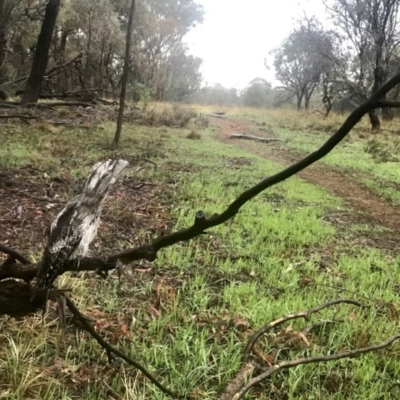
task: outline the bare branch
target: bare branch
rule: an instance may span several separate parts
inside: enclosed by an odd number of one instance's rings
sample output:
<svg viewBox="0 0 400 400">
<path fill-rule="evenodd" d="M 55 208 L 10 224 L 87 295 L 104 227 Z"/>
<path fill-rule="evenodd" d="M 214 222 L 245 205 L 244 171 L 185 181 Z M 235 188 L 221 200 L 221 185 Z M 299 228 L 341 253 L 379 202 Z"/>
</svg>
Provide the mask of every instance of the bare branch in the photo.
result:
<svg viewBox="0 0 400 400">
<path fill-rule="evenodd" d="M 245 363 L 242 367 L 238 374 L 235 377 L 229 384 L 222 395 L 221 395 L 219 400 L 230 400 L 237 392 L 242 386 L 245 381 L 251 376 L 254 371 L 256 367 L 254 363 Z"/>
<path fill-rule="evenodd" d="M 400 101 L 382 100 L 381 100 L 377 102 L 377 104 L 376 108 L 400 108 Z"/>
<path fill-rule="evenodd" d="M 46 73 L 44 74 L 44 78 L 47 79 L 52 76 L 61 69 L 64 69 L 74 62 L 81 58 L 83 54 L 81 53 L 80 53 L 70 60 L 64 63 L 65 64 L 58 65 L 52 68 Z M 13 82 L 14 84 L 26 81 L 28 79 L 28 75 L 17 79 Z"/>
<path fill-rule="evenodd" d="M 320 148 L 303 159 L 280 172 L 263 180 L 256 185 L 244 192 L 235 200 L 231 203 L 225 211 L 207 218 L 201 210 L 196 213 L 194 224 L 190 227 L 179 231 L 167 236 L 158 237 L 152 244 L 124 251 L 108 257 L 108 261 L 119 259 L 125 264 L 143 258 L 149 261 L 154 261 L 159 250 L 172 245 L 181 241 L 187 241 L 203 233 L 205 230 L 223 223 L 237 214 L 243 205 L 263 191 L 268 188 L 287 179 L 324 157 L 344 139 L 350 131 L 361 119 L 364 115 L 373 109 L 380 107 L 378 100 L 400 82 L 400 73 L 398 73 L 387 82 L 371 96 L 371 98 L 362 104 L 355 110 L 350 115 L 342 125 Z"/>
<path fill-rule="evenodd" d="M 289 369 L 301 365 L 320 362 L 325 362 L 347 358 L 351 358 L 359 356 L 363 354 L 376 351 L 390 346 L 391 344 L 400 339 L 400 334 L 393 336 L 385 342 L 379 344 L 357 349 L 350 351 L 323 356 L 305 357 L 290 361 L 283 361 L 267 369 L 267 370 L 256 377 L 248 381 L 246 385 L 231 398 L 231 400 L 241 400 L 247 392 L 253 387 L 262 381 L 267 379 L 275 373 L 284 369 Z"/>
<path fill-rule="evenodd" d="M 23 105 L 23 106 L 18 102 L 10 101 L 6 101 L 8 102 L 2 102 L 0 105 L 2 107 L 12 106 L 16 106 L 17 109 L 19 105 L 20 107 L 33 108 L 46 108 L 59 107 L 74 106 L 89 107 L 93 107 L 94 104 L 90 103 L 76 101 L 74 102 L 59 102 L 37 103 L 28 103 Z"/>
<path fill-rule="evenodd" d="M 261 336 L 269 331 L 274 328 L 282 324 L 291 320 L 298 319 L 302 318 L 307 320 L 311 315 L 316 313 L 328 307 L 338 304 L 352 304 L 360 307 L 363 305 L 357 301 L 349 299 L 336 299 L 327 302 L 323 304 L 310 309 L 306 310 L 293 314 L 288 315 L 271 322 L 258 330 L 251 336 L 245 349 L 244 354 L 242 358 L 242 362 L 245 363 L 248 359 L 249 355 L 253 349 L 254 345 Z"/>
<path fill-rule="evenodd" d="M 69 60 L 63 64 L 58 65 L 50 69 L 44 76 L 45 79 L 50 77 L 52 76 L 59 71 L 59 70 L 64 69 L 82 57 L 83 53 L 79 53 L 73 58 Z"/>
<path fill-rule="evenodd" d="M 69 309 L 75 317 L 82 325 L 85 330 L 99 343 L 101 347 L 105 349 L 110 359 L 112 353 L 125 361 L 130 365 L 135 367 L 140 371 L 153 383 L 164 393 L 174 398 L 180 397 L 173 393 L 168 389 L 164 386 L 155 378 L 140 364 L 123 353 L 105 341 L 100 334 L 98 334 L 94 328 L 90 324 L 87 320 L 80 312 L 72 300 L 65 294 L 63 294 L 66 300 L 66 304 Z"/>
<path fill-rule="evenodd" d="M 285 140 L 277 138 L 267 138 L 259 137 L 251 135 L 243 134 L 233 134 L 231 135 L 230 135 L 229 139 L 240 139 L 251 140 L 265 143 L 281 141 L 281 142 Z"/>
<path fill-rule="evenodd" d="M 10 256 L 14 259 L 22 263 L 22 264 L 26 264 L 26 265 L 31 263 L 31 261 L 26 257 L 16 250 L 13 249 L 1 243 L 0 244 L 0 252 L 4 253 Z"/>
<path fill-rule="evenodd" d="M 12 114 L 8 115 L 0 115 L 0 119 L 7 119 L 16 118 L 28 120 L 29 119 L 40 119 L 40 117 L 36 116 L 21 115 L 15 114 Z"/>
</svg>

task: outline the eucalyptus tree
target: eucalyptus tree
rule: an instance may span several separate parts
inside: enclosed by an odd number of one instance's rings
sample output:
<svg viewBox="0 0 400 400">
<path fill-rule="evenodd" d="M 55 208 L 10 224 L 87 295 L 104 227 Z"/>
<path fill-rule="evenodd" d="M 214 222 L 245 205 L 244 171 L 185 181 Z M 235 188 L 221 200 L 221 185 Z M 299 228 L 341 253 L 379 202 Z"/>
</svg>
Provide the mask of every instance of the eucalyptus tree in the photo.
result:
<svg viewBox="0 0 400 400">
<path fill-rule="evenodd" d="M 21 100 L 22 105 L 29 103 L 36 103 L 39 97 L 41 87 L 44 75 L 47 65 L 49 52 L 54 29 L 60 5 L 60 0 L 49 0 L 46 7 L 44 17 L 38 39 L 36 45 L 35 52 L 29 77 L 28 78 L 23 96 Z"/>
<path fill-rule="evenodd" d="M 274 64 L 276 71 L 276 77 L 282 84 L 285 90 L 292 93 L 296 97 L 297 103 L 297 108 L 300 109 L 304 100 L 304 107 L 308 110 L 311 97 L 320 82 L 326 63 L 326 58 L 321 49 L 328 45 L 326 35 L 315 20 L 305 20 L 289 34 L 280 47 L 273 52 L 274 56 Z"/>
<path fill-rule="evenodd" d="M 399 19 L 399 0 L 325 0 L 326 7 L 335 24 L 340 30 L 347 40 L 346 44 L 350 47 L 351 57 L 351 67 L 343 77 L 342 81 L 347 84 L 348 89 L 360 103 L 377 90 L 390 76 L 394 71 L 394 67 L 397 63 L 400 42 Z M 380 130 L 380 119 L 374 110 L 369 112 L 372 129 L 376 131 Z M 391 118 L 391 112 L 384 108 L 382 112 L 384 118 Z"/>
</svg>

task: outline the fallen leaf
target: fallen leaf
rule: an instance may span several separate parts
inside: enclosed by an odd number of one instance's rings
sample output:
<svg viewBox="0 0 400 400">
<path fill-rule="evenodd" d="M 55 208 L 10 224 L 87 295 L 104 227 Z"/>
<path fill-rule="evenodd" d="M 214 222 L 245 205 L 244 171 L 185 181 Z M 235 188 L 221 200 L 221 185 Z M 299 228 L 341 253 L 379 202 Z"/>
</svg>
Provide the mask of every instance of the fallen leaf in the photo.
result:
<svg viewBox="0 0 400 400">
<path fill-rule="evenodd" d="M 349 315 L 349 320 L 351 321 L 355 321 L 357 319 L 357 315 L 353 312 L 352 311 Z"/>
<path fill-rule="evenodd" d="M 47 372 L 49 376 L 50 375 L 54 373 L 57 373 L 61 371 L 63 367 L 64 360 L 65 359 L 57 357 L 59 358 L 55 358 L 53 364 L 45 369 L 45 372 Z"/>
<path fill-rule="evenodd" d="M 149 306 L 148 309 L 149 313 L 154 317 L 155 317 L 155 318 L 160 316 L 160 311 L 158 310 L 154 307 L 153 306 Z"/>
<path fill-rule="evenodd" d="M 143 273 L 147 273 L 152 271 L 152 268 L 145 268 L 143 269 L 135 269 L 136 272 Z"/>
<path fill-rule="evenodd" d="M 297 332 L 297 335 L 305 342 L 307 346 L 310 346 L 310 343 L 306 337 L 302 332 Z"/>
<path fill-rule="evenodd" d="M 243 326 L 244 327 L 249 327 L 250 323 L 246 321 L 240 317 L 236 316 L 234 320 L 234 326 L 237 327 Z"/>
</svg>

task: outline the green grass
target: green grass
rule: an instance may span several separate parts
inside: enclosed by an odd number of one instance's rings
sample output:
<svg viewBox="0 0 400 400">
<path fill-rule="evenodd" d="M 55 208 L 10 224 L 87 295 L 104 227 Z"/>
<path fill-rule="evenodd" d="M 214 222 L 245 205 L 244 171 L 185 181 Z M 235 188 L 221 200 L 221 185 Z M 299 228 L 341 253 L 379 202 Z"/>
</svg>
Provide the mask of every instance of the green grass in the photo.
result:
<svg viewBox="0 0 400 400">
<path fill-rule="evenodd" d="M 398 321 L 390 311 L 389 302 L 397 309 L 398 291 L 396 278 L 400 261 L 397 255 L 353 244 L 339 231 L 321 218 L 332 209 L 343 209 L 342 201 L 323 190 L 295 177 L 270 189 L 245 205 L 234 219 L 191 241 L 162 250 L 154 264 L 138 263 L 135 268 L 153 268 L 152 272 L 140 272 L 128 268 L 120 286 L 114 274 L 105 281 L 95 277 L 85 280 L 65 275 L 58 279 L 59 287 L 71 287 L 81 310 L 97 319 L 97 329 L 112 343 L 145 366 L 173 391 L 190 394 L 191 398 L 216 399 L 237 372 L 246 340 L 254 330 L 281 316 L 320 304 L 333 298 L 346 297 L 359 299 L 370 306 L 360 309 L 344 305 L 324 311 L 312 320 L 341 318 L 344 322 L 308 336 L 311 346 L 298 346 L 281 352 L 280 357 L 295 358 L 305 355 L 337 352 L 373 344 L 384 340 L 398 331 Z M 4 145 L 0 150 L 2 168 L 31 165 L 57 176 L 67 169 L 75 179 L 83 179 L 93 163 L 110 155 L 130 157 L 142 155 L 157 163 L 158 170 L 128 171 L 126 176 L 142 178 L 154 185 L 157 201 L 168 209 L 175 230 L 192 225 L 196 210 L 202 210 L 208 215 L 220 212 L 243 191 L 263 178 L 280 170 L 282 166 L 241 150 L 214 141 L 212 130 L 202 131 L 200 141 L 186 138 L 191 130 L 155 129 L 126 126 L 121 147 L 118 151 L 103 150 L 112 139 L 113 123 L 87 131 L 68 131 L 52 133 L 9 127 L 0 133 Z M 164 395 L 133 369 L 123 364 L 108 365 L 105 352 L 83 332 L 64 334 L 55 326 L 41 324 L 39 315 L 21 320 L 0 317 L 0 393 L 3 398 L 18 399 L 38 398 L 71 399 L 167 399 Z M 400 374 L 400 345 L 396 344 L 389 349 L 350 360 L 302 366 L 277 375 L 248 395 L 248 399 L 368 399 L 391 399 L 389 390 Z M 130 217 L 127 203 L 115 200 L 106 207 L 118 222 L 124 237 L 104 231 L 99 234 L 113 248 L 133 246 L 131 241 L 149 240 L 154 234 L 144 225 L 126 225 Z M 327 254 L 332 261 L 332 268 L 321 268 L 321 260 Z M 261 349 L 267 356 L 270 346 L 267 341 L 261 341 Z M 294 322 L 293 329 L 298 330 L 308 324 Z M 35 248 L 24 248 L 25 253 L 37 254 Z M 353 231 L 364 234 L 358 225 L 353 225 Z"/>
<path fill-rule="evenodd" d="M 392 133 L 397 131 L 397 119 L 390 123 L 383 121 L 382 133 L 373 139 L 378 141 L 387 155 L 382 157 L 365 151 L 370 137 L 368 122 L 365 117 L 354 129 L 333 151 L 323 158 L 322 162 L 338 167 L 346 169 L 352 176 L 378 195 L 400 206 L 400 197 L 398 193 L 400 182 L 400 175 L 398 171 L 398 137 Z M 279 138 L 287 140 L 285 146 L 306 155 L 318 149 L 343 123 L 345 116 L 333 115 L 326 120 L 320 116 L 310 115 L 303 112 L 285 111 L 278 110 L 274 111 L 268 110 L 235 110 L 235 117 L 249 119 L 256 122 L 260 125 L 270 127 Z"/>
</svg>

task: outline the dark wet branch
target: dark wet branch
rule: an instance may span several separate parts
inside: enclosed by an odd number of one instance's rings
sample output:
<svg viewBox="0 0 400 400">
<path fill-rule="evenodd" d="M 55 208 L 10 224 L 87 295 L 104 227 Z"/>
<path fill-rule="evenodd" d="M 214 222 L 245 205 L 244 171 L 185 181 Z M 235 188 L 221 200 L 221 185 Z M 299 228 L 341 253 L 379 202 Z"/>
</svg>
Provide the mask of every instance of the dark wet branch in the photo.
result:
<svg viewBox="0 0 400 400">
<path fill-rule="evenodd" d="M 0 252 L 1 252 L 8 255 L 14 259 L 22 263 L 23 264 L 30 264 L 31 262 L 30 260 L 18 251 L 7 246 L 1 243 L 0 244 Z"/>
<path fill-rule="evenodd" d="M 371 98 L 354 110 L 342 125 L 320 148 L 303 159 L 280 172 L 263 180 L 256 185 L 244 192 L 235 200 L 231 203 L 225 211 L 207 218 L 201 210 L 197 212 L 194 223 L 191 227 L 184 229 L 169 235 L 158 238 L 151 244 L 134 249 L 124 251 L 111 256 L 107 259 L 111 261 L 119 258 L 123 263 L 127 263 L 144 258 L 152 262 L 155 259 L 159 250 L 182 241 L 188 241 L 198 236 L 206 230 L 221 224 L 225 222 L 237 214 L 242 206 L 266 189 L 289 178 L 324 157 L 342 141 L 351 130 L 361 119 L 366 114 L 373 109 L 382 107 L 382 103 L 379 102 L 380 98 L 388 92 L 395 86 L 400 83 L 400 71 L 372 95 Z"/>
<path fill-rule="evenodd" d="M 388 100 L 382 100 L 378 101 L 375 108 L 400 108 L 400 101 Z"/>
<path fill-rule="evenodd" d="M 40 119 L 40 117 L 39 116 L 23 115 L 15 114 L 12 114 L 8 115 L 0 115 L 0 119 L 16 119 L 14 118 L 26 120 L 33 119 Z"/>
<path fill-rule="evenodd" d="M 379 100 L 395 86 L 400 83 L 400 72 L 389 80 L 366 101 L 351 113 L 350 115 L 338 130 L 317 150 L 296 163 L 290 166 L 282 171 L 263 180 L 254 186 L 244 192 L 228 206 L 226 210 L 219 214 L 215 214 L 210 217 L 206 216 L 202 210 L 196 213 L 194 222 L 192 226 L 188 228 L 182 229 L 169 235 L 161 236 L 157 238 L 150 244 L 127 250 L 113 254 L 102 260 L 90 258 L 85 258 L 80 262 L 79 269 L 88 271 L 93 270 L 106 272 L 116 268 L 116 263 L 119 259 L 124 265 L 134 261 L 145 259 L 149 261 L 154 261 L 159 250 L 173 245 L 180 242 L 188 241 L 204 233 L 206 230 L 221 224 L 233 217 L 238 213 L 242 206 L 266 189 L 289 178 L 324 157 L 342 141 L 351 130 L 361 119 L 366 114 L 373 109 L 380 108 L 384 105 L 399 103 Z M 66 265 L 63 271 L 76 271 L 76 266 L 71 263 L 71 265 Z M 4 279 L 5 275 L 2 271 L 0 266 L 0 279 Z M 12 272 L 8 277 L 12 278 L 15 277 Z M 21 277 L 22 270 L 17 273 Z M 31 277 L 31 272 L 26 274 Z"/>
<path fill-rule="evenodd" d="M 285 316 L 274 321 L 266 325 L 258 330 L 251 336 L 245 349 L 243 357 L 241 362 L 246 362 L 255 344 L 259 339 L 263 335 L 271 330 L 284 323 L 294 319 L 298 319 L 302 318 L 307 320 L 313 314 L 317 313 L 322 310 L 337 304 L 351 304 L 359 307 L 363 306 L 359 302 L 354 300 L 348 299 L 336 299 L 327 302 L 323 304 L 310 309 L 293 314 Z"/>
<path fill-rule="evenodd" d="M 144 376 L 145 376 L 163 392 L 173 398 L 178 398 L 178 396 L 173 393 L 159 382 L 152 374 L 146 370 L 146 368 L 119 350 L 115 348 L 107 342 L 101 336 L 81 313 L 72 300 L 68 296 L 64 294 L 66 305 L 71 312 L 74 316 L 81 324 L 84 329 L 98 342 L 101 347 L 105 349 L 110 360 L 113 354 L 122 359 L 130 365 L 142 372 Z"/>
</svg>

